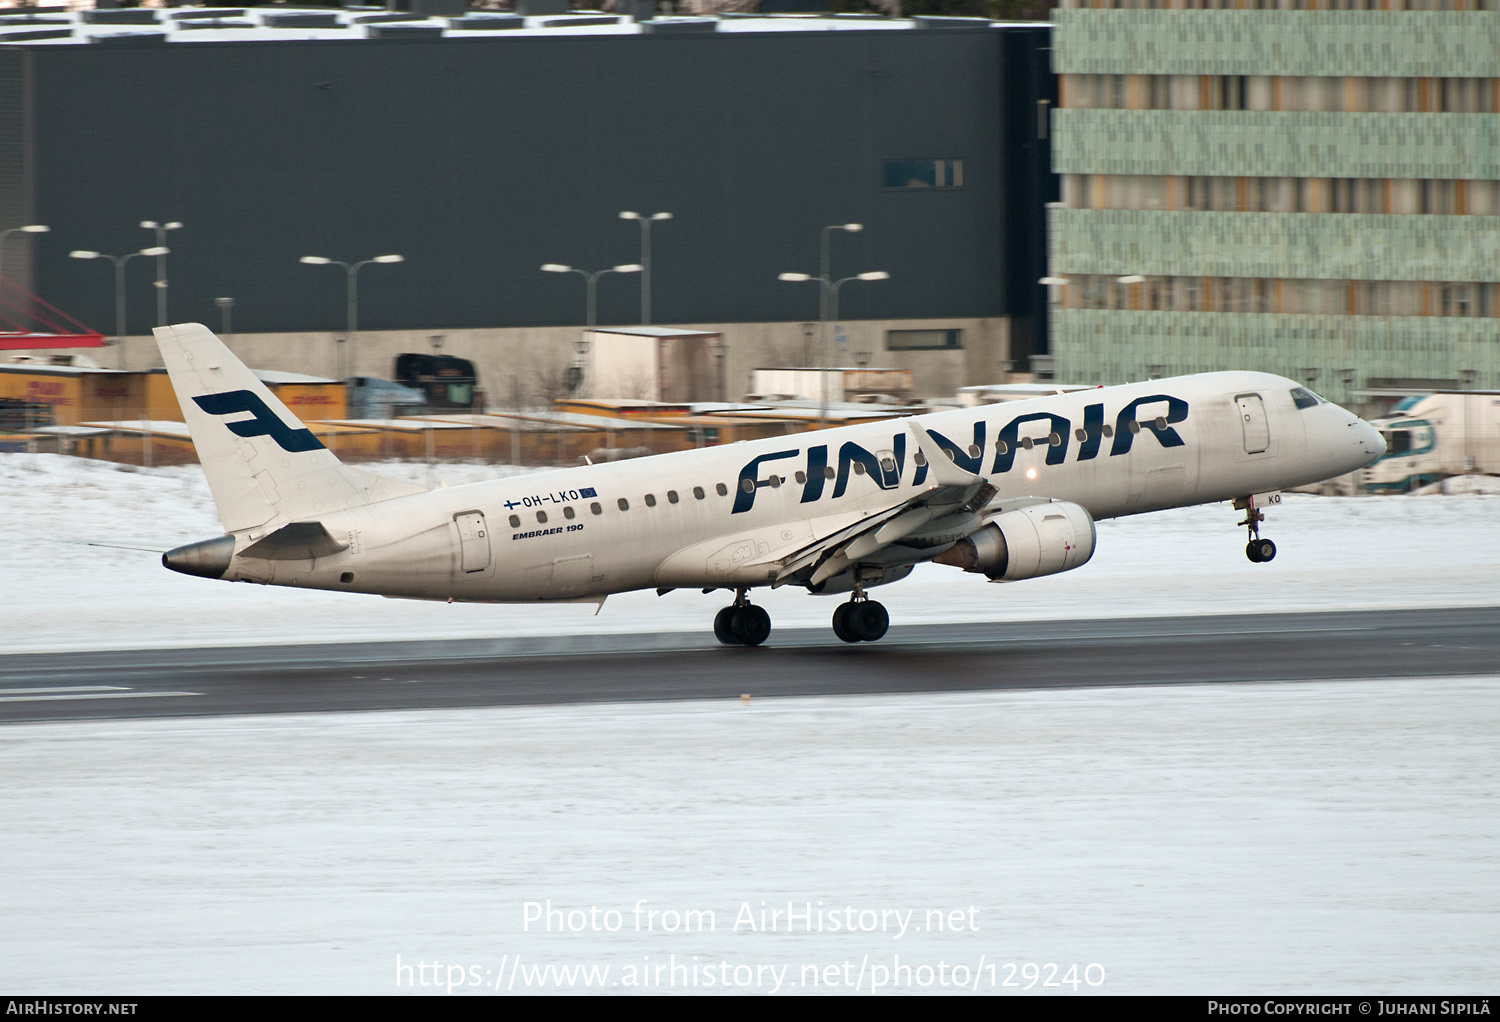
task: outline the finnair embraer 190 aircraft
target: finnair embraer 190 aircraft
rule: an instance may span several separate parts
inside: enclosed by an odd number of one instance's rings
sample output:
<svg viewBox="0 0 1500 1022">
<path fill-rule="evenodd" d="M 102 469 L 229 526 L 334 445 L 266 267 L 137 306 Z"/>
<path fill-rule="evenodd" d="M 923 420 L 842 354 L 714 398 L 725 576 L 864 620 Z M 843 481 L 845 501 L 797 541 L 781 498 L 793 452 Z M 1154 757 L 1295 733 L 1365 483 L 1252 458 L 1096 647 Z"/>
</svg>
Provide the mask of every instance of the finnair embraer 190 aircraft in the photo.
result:
<svg viewBox="0 0 1500 1022">
<path fill-rule="evenodd" d="M 651 588 L 729 590 L 735 599 L 715 617 L 714 634 L 725 644 L 759 645 L 771 634 L 769 614 L 748 600 L 753 588 L 798 585 L 815 594 L 851 594 L 832 615 L 835 634 L 846 642 L 879 640 L 888 628 L 888 614 L 866 591 L 905 578 L 917 563 L 931 561 L 1005 583 L 1079 568 L 1093 556 L 1098 519 L 1226 500 L 1245 513 L 1250 560 L 1270 561 L 1276 546 L 1258 534 L 1263 511 L 1286 488 L 1313 483 L 1369 465 L 1386 451 L 1378 430 L 1288 379 L 1260 372 L 1219 372 L 1110 387 L 427 491 L 345 466 L 202 324 L 154 330 L 227 534 L 174 549 L 162 558 L 166 568 L 206 578 L 450 602 L 602 601 L 608 594 Z"/>
</svg>

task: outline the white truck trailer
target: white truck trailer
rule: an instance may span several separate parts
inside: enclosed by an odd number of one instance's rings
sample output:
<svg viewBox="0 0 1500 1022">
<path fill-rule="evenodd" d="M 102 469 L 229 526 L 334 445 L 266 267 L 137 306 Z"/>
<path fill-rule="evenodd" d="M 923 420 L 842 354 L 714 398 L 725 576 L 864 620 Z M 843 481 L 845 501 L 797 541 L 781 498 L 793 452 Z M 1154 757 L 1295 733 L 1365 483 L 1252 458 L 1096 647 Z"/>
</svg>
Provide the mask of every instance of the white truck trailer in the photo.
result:
<svg viewBox="0 0 1500 1022">
<path fill-rule="evenodd" d="M 1500 475 L 1500 391 L 1443 391 L 1407 398 L 1396 405 L 1388 416 L 1371 421 L 1385 437 L 1388 452 L 1377 462 L 1361 471 L 1362 484 L 1368 492 L 1406 492 L 1454 475 Z"/>
</svg>

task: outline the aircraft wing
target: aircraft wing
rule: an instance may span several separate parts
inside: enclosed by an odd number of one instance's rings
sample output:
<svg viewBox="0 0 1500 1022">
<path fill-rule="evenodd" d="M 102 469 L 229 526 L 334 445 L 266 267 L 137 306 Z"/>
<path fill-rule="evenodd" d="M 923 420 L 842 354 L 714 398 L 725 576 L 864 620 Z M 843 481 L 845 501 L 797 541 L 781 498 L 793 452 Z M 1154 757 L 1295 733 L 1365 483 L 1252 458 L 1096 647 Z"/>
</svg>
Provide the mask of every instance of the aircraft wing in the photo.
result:
<svg viewBox="0 0 1500 1022">
<path fill-rule="evenodd" d="M 997 490 L 984 477 L 964 471 L 946 457 L 924 429 L 908 419 L 907 426 L 929 467 L 930 485 L 918 493 L 778 559 L 773 587 L 796 581 L 816 585 L 843 572 L 853 564 L 921 530 L 928 545 L 937 546 L 962 538 L 983 523 L 978 514 L 993 498 Z M 810 567 L 812 573 L 801 578 Z"/>
</svg>

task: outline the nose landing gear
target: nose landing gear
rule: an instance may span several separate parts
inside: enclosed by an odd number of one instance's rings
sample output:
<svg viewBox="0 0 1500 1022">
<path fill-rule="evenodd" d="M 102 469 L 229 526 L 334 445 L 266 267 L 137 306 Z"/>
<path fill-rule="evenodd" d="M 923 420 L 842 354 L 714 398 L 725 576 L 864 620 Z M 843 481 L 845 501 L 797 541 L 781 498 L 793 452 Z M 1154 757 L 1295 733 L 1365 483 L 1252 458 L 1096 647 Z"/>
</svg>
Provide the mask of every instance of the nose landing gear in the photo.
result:
<svg viewBox="0 0 1500 1022">
<path fill-rule="evenodd" d="M 1249 560 L 1256 563 L 1268 562 L 1274 558 L 1277 548 L 1272 540 L 1255 538 L 1251 540 L 1246 546 L 1246 555 Z"/>
<path fill-rule="evenodd" d="M 714 620 L 714 636 L 725 645 L 759 646 L 768 638 L 771 630 L 771 621 L 768 613 L 764 608 L 749 604 L 747 596 L 748 589 L 737 589 L 734 603 L 718 612 Z"/>
<path fill-rule="evenodd" d="M 886 634 L 889 624 L 888 612 L 881 603 L 867 599 L 862 586 L 857 584 L 854 595 L 849 602 L 840 605 L 833 614 L 832 622 L 835 635 L 841 640 L 848 643 L 877 641 Z"/>
<path fill-rule="evenodd" d="M 1271 561 L 1276 555 L 1276 545 L 1272 540 L 1260 538 L 1258 525 L 1265 520 L 1265 515 L 1261 508 L 1266 503 L 1280 503 L 1280 493 L 1260 494 L 1234 500 L 1235 510 L 1245 510 L 1246 518 L 1238 525 L 1248 527 L 1249 539 L 1246 548 L 1246 556 L 1252 563 L 1263 563 Z"/>
</svg>

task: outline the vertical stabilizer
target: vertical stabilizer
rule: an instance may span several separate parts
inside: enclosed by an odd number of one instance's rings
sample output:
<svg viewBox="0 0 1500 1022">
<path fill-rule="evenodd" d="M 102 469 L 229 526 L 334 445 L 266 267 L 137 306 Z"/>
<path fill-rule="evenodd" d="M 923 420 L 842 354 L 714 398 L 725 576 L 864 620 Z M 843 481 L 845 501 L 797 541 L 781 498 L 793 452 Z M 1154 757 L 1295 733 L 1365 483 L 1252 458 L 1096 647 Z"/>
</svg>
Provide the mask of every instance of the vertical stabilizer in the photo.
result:
<svg viewBox="0 0 1500 1022">
<path fill-rule="evenodd" d="M 345 467 L 211 331 L 197 323 L 154 328 L 155 336 L 227 533 L 315 518 L 336 511 L 424 490 Z"/>
</svg>

